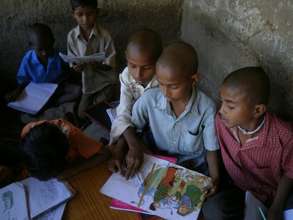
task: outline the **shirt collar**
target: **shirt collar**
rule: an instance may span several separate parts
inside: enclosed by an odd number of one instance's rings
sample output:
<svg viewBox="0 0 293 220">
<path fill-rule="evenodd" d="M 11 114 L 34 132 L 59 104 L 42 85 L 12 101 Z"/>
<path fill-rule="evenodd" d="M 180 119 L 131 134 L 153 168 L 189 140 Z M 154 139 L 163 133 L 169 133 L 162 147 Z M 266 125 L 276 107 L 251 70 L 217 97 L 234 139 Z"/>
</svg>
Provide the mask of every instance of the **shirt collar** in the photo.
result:
<svg viewBox="0 0 293 220">
<path fill-rule="evenodd" d="M 96 25 L 94 25 L 91 31 L 89 38 L 90 40 L 93 36 L 95 37 L 99 36 L 100 32 L 98 26 Z M 76 28 L 76 34 L 78 35 L 76 35 L 78 38 L 83 39 L 84 37 L 82 36 L 80 27 L 79 24 Z"/>
<path fill-rule="evenodd" d="M 146 84 L 145 90 L 148 89 L 155 87 L 159 85 L 155 75 L 154 76 L 147 85 Z M 135 80 L 129 72 L 129 77 L 130 75 L 129 79 L 130 83 L 135 85 L 144 86 L 140 84 L 135 81 Z"/>
<path fill-rule="evenodd" d="M 184 112 L 180 115 L 184 116 L 186 113 L 190 112 L 194 112 L 199 115 L 200 113 L 198 107 L 199 97 L 198 92 L 199 91 L 195 88 L 192 89 L 192 94 L 186 106 Z M 157 108 L 170 114 L 172 114 L 172 112 L 170 104 L 161 91 L 160 94 L 160 95 L 157 101 L 156 106 Z"/>
</svg>

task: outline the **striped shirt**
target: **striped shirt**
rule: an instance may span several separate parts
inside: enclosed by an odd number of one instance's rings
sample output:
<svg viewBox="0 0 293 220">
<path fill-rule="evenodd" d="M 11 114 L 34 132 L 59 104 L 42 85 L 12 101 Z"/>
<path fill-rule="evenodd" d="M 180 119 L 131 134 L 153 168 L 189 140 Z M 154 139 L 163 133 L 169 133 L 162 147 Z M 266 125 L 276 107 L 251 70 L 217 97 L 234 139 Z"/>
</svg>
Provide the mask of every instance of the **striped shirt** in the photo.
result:
<svg viewBox="0 0 293 220">
<path fill-rule="evenodd" d="M 236 185 L 246 191 L 250 191 L 259 199 L 266 204 L 271 204 L 275 196 L 279 181 L 283 175 L 287 176 L 289 178 L 293 178 L 293 124 L 282 121 L 275 116 L 266 112 L 264 125 L 259 132 L 256 138 L 247 142 L 242 145 L 237 140 L 233 134 L 233 130 L 226 127 L 218 114 L 216 118 L 216 128 L 222 155 L 226 169 Z"/>
</svg>

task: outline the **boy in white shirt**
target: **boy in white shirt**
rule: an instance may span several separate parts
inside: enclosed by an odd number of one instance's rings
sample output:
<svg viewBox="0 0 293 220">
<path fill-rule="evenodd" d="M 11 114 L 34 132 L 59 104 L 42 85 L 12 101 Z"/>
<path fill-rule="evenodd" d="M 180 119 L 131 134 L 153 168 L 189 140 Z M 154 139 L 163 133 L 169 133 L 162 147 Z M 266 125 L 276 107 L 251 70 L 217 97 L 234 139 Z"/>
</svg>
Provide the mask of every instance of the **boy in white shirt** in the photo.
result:
<svg viewBox="0 0 293 220">
<path fill-rule="evenodd" d="M 131 121 L 131 116 L 132 108 L 136 100 L 149 88 L 157 87 L 158 83 L 155 77 L 155 70 L 156 62 L 162 51 L 162 42 L 160 37 L 156 32 L 146 29 L 132 35 L 128 43 L 126 51 L 127 66 L 119 77 L 121 85 L 120 103 L 117 109 L 117 117 L 112 124 L 110 136 L 110 147 L 113 157 L 109 164 L 110 171 L 122 171 L 122 163 L 126 162 L 126 166 L 128 170 L 137 170 L 140 166 L 140 161 L 135 159 L 137 154 L 136 149 L 132 146 L 131 141 L 126 141 L 124 137 L 131 135 L 127 130 L 132 124 Z M 127 157 L 129 161 L 123 161 Z"/>
</svg>

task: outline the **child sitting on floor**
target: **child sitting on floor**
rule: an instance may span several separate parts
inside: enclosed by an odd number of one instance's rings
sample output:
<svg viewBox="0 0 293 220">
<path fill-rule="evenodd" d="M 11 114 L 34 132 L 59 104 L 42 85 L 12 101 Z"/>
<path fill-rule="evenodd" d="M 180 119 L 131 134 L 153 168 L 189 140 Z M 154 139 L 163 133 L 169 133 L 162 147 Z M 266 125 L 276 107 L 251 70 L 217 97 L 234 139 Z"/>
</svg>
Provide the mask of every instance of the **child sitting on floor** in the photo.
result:
<svg viewBox="0 0 293 220">
<path fill-rule="evenodd" d="M 126 52 L 127 66 L 120 75 L 121 90 L 120 95 L 120 103 L 117 109 L 117 117 L 113 122 L 110 135 L 110 147 L 113 157 L 109 164 L 109 168 L 113 171 L 119 171 L 124 161 L 126 154 L 130 155 L 135 154 L 131 142 L 126 143 L 123 136 L 128 134 L 126 130 L 131 124 L 131 113 L 133 105 L 138 98 L 147 90 L 154 87 L 158 87 L 158 83 L 155 77 L 155 64 L 162 51 L 162 44 L 160 36 L 152 30 L 146 29 L 137 32 L 130 37 L 127 47 Z"/>
<path fill-rule="evenodd" d="M 56 120 L 31 122 L 24 127 L 21 134 L 21 140 L 20 149 L 24 156 L 24 161 L 25 167 L 30 175 L 43 180 L 53 177 L 61 173 L 69 162 L 72 162 L 82 158 L 87 159 L 101 152 L 103 145 L 102 143 L 98 142 L 87 136 L 80 130 L 65 120 L 58 119 Z"/>
<path fill-rule="evenodd" d="M 293 130 L 292 123 L 285 122 L 267 111 L 267 107 L 270 93 L 270 85 L 269 78 L 260 67 L 246 67 L 233 72 L 225 78 L 220 90 L 220 94 L 222 103 L 220 110 L 216 118 L 216 127 L 222 155 L 225 166 L 235 185 L 245 191 L 247 191 L 259 200 L 263 204 L 256 206 L 250 203 L 245 209 L 246 215 L 244 220 L 262 219 L 259 209 L 260 206 L 267 215 L 269 220 L 279 220 L 283 219 L 283 210 L 293 208 L 293 198 L 292 194 L 293 178 Z"/>
<path fill-rule="evenodd" d="M 33 48 L 27 52 L 23 58 L 17 74 L 17 82 L 18 88 L 6 96 L 7 101 L 12 101 L 16 99 L 24 88 L 27 85 L 31 82 L 38 83 L 58 83 L 56 84 L 64 83 L 58 87 L 55 97 L 55 104 L 61 104 L 67 102 L 72 101 L 76 99 L 80 96 L 80 87 L 76 85 L 66 83 L 64 80 L 68 78 L 69 72 L 68 66 L 64 63 L 56 50 L 54 50 L 54 37 L 52 32 L 50 28 L 46 24 L 35 23 L 30 27 L 29 32 L 29 45 Z"/>
</svg>

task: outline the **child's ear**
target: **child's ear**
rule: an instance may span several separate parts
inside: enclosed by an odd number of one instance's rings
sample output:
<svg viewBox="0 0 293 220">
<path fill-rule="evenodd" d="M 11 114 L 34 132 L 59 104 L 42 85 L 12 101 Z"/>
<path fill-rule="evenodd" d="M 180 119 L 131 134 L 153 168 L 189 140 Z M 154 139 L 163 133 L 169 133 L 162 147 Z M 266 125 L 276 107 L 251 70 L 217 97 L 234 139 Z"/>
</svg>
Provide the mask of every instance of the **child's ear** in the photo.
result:
<svg viewBox="0 0 293 220">
<path fill-rule="evenodd" d="M 258 118 L 264 114 L 267 110 L 267 106 L 263 104 L 259 104 L 255 106 L 254 115 L 255 118 Z"/>
<path fill-rule="evenodd" d="M 193 85 L 196 85 L 199 81 L 200 77 L 198 72 L 197 72 L 191 76 L 192 81 Z"/>
</svg>

